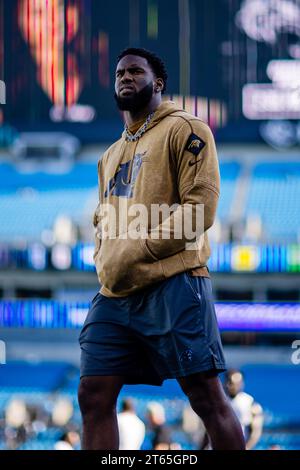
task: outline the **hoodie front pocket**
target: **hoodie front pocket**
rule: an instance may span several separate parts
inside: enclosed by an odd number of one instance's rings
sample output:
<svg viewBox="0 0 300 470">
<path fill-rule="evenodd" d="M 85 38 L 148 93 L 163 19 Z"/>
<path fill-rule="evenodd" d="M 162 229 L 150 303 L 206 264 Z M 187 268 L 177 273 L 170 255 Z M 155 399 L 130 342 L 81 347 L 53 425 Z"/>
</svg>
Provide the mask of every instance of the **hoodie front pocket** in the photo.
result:
<svg viewBox="0 0 300 470">
<path fill-rule="evenodd" d="M 144 245 L 144 240 L 140 239 L 124 238 L 117 238 L 113 239 L 103 239 L 100 251 L 96 261 L 97 272 L 103 285 L 113 293 L 127 293 L 139 289 L 152 283 L 164 279 L 162 268 L 160 261 L 154 259 L 150 252 L 146 251 Z"/>
</svg>

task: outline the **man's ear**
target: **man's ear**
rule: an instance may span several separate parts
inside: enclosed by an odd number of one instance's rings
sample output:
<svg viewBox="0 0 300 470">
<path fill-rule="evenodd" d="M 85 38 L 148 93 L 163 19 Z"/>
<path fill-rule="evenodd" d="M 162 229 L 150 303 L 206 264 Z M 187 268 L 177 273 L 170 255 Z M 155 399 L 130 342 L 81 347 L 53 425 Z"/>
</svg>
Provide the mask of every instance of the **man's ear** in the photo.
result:
<svg viewBox="0 0 300 470">
<path fill-rule="evenodd" d="M 162 79 L 161 78 L 157 78 L 155 82 L 154 89 L 156 92 L 162 92 L 164 85 L 164 83 Z"/>
</svg>

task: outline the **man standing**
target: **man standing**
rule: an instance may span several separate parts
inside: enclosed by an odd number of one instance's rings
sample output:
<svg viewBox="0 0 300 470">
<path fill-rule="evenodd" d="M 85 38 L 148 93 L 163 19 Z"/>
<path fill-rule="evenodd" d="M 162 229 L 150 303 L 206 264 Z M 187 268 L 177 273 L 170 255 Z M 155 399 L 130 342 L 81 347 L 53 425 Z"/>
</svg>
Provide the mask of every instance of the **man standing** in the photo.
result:
<svg viewBox="0 0 300 470">
<path fill-rule="evenodd" d="M 263 410 L 260 404 L 255 401 L 253 396 L 243 391 L 244 387 L 244 378 L 242 372 L 236 369 L 230 369 L 226 371 L 225 380 L 225 390 L 230 399 L 231 405 L 241 424 L 245 438 L 246 444 L 246 449 L 249 450 L 253 449 L 259 441 L 262 435 L 264 418 Z"/>
<path fill-rule="evenodd" d="M 194 410 L 203 419 L 214 449 L 245 449 L 241 427 L 230 406 L 218 378 L 218 373 L 226 369 L 213 301 L 211 283 L 206 265 L 210 253 L 207 232 L 214 220 L 219 194 L 219 170 L 214 139 L 208 126 L 197 118 L 176 107 L 174 103 L 162 100 L 161 94 L 166 90 L 167 74 L 163 62 L 154 54 L 144 49 L 130 48 L 121 53 L 117 61 L 115 84 L 115 99 L 120 110 L 124 111 L 125 127 L 122 137 L 109 148 L 98 163 L 99 191 L 99 203 L 94 216 L 94 224 L 97 230 L 94 258 L 101 288 L 94 299 L 80 335 L 81 357 L 81 378 L 79 390 L 79 400 L 83 421 L 83 449 L 118 449 L 119 441 L 116 412 L 116 402 L 123 384 L 142 383 L 160 385 L 166 378 L 176 378 Z M 169 212 L 161 213 L 167 207 Z"/>
<path fill-rule="evenodd" d="M 119 432 L 119 450 L 140 450 L 144 440 L 145 436 L 145 425 L 141 419 L 137 416 L 132 400 L 126 397 L 121 404 L 121 409 L 119 414 L 117 415 Z"/>
</svg>

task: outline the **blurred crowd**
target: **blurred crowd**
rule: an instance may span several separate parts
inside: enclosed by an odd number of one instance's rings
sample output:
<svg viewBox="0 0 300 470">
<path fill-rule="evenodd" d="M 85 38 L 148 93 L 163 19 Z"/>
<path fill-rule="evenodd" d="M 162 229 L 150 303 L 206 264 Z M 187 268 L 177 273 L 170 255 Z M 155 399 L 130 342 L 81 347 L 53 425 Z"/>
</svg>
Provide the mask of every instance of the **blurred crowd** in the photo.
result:
<svg viewBox="0 0 300 470">
<path fill-rule="evenodd" d="M 41 443 L 41 447 L 37 444 L 37 448 L 49 448 L 55 450 L 80 450 L 80 420 L 76 419 L 76 408 L 68 396 L 58 395 L 52 399 L 50 407 L 47 400 L 43 403 L 35 404 L 23 397 L 13 395 L 4 408 L 4 413 L 0 420 L 0 441 L 1 449 L 32 449 L 36 443 Z M 118 420 L 120 439 L 120 450 L 133 450 L 146 449 L 163 450 L 187 449 L 187 442 L 190 449 L 211 450 L 210 442 L 203 423 L 187 403 L 183 409 L 180 422 L 176 424 L 168 423 L 164 406 L 157 401 L 148 401 L 142 420 L 135 410 L 135 398 L 126 397 L 121 400 L 117 416 Z M 247 450 L 253 449 L 260 439 L 263 429 L 263 410 L 253 397 L 244 391 L 244 381 L 242 373 L 238 370 L 231 369 L 226 372 L 224 383 L 224 389 L 242 426 L 245 437 Z"/>
<path fill-rule="evenodd" d="M 52 410 L 49 410 L 48 403 L 42 404 L 35 404 L 20 395 L 15 395 L 9 401 L 0 420 L 0 441 L 1 449 L 9 450 L 26 449 L 26 443 L 33 441 L 53 441 L 53 450 L 71 450 L 80 449 L 80 432 L 79 427 L 72 419 L 74 411 L 72 403 L 70 399 L 63 397 L 54 398 Z"/>
</svg>

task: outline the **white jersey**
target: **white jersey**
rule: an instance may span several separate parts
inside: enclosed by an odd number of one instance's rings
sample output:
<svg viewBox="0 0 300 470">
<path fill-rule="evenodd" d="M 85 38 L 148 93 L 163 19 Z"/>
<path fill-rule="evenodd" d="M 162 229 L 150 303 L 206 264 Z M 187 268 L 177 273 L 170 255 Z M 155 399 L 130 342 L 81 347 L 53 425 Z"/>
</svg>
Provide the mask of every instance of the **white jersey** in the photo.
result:
<svg viewBox="0 0 300 470">
<path fill-rule="evenodd" d="M 254 403 L 254 398 L 250 395 L 244 392 L 239 392 L 235 397 L 230 399 L 232 407 L 234 411 L 242 426 L 244 432 L 247 427 L 249 427 L 252 421 L 252 407 Z"/>
<path fill-rule="evenodd" d="M 119 450 L 138 450 L 140 449 L 145 437 L 145 426 L 142 420 L 135 414 L 128 411 L 119 413 L 117 417 L 118 419 L 119 435 L 120 441 Z"/>
</svg>

